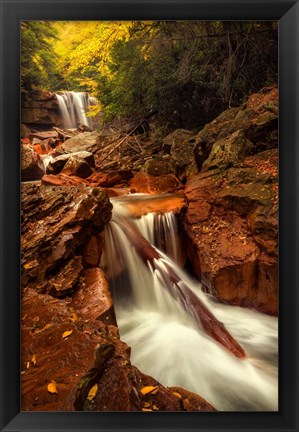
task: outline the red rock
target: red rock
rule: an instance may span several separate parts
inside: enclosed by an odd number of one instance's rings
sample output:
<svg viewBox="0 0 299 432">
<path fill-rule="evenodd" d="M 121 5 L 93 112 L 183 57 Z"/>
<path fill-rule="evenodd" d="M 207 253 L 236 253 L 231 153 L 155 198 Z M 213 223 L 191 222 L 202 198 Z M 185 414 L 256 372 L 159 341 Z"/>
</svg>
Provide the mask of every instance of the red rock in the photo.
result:
<svg viewBox="0 0 299 432">
<path fill-rule="evenodd" d="M 196 394 L 186 390 L 180 387 L 169 387 L 169 391 L 170 390 L 174 393 L 176 393 L 181 396 L 181 401 L 180 401 L 186 411 L 207 411 L 212 412 L 217 410 L 203 398 L 200 396 Z"/>
<path fill-rule="evenodd" d="M 277 150 L 269 150 L 245 158 L 242 165 L 225 170 L 213 170 L 209 173 L 201 173 L 188 182 L 185 192 L 188 204 L 187 210 L 183 215 L 183 225 L 186 236 L 187 253 L 193 265 L 193 269 L 205 287 L 219 299 L 237 305 L 251 307 L 267 313 L 278 314 L 278 285 L 277 226 L 278 222 L 277 211 Z"/>
<path fill-rule="evenodd" d="M 108 283 L 104 273 L 100 268 L 90 268 L 92 269 L 85 270 L 80 280 L 78 288 L 74 294 L 70 304 L 83 319 L 101 320 L 106 324 L 111 324 L 116 325 L 116 319 Z"/>
<path fill-rule="evenodd" d="M 62 297 L 68 294 L 71 294 L 74 290 L 79 280 L 81 274 L 83 270 L 82 261 L 82 256 L 76 256 L 69 261 L 64 266 L 59 269 L 58 274 L 52 277 L 47 281 L 46 292 L 49 293 L 55 297 Z"/>
<path fill-rule="evenodd" d="M 108 360 L 114 355 L 116 345 L 121 342 L 117 339 L 113 339 L 106 326 L 99 321 L 92 321 L 88 323 L 79 320 L 74 322 L 74 311 L 68 307 L 66 302 L 62 300 L 58 301 L 47 295 L 38 295 L 32 290 L 26 290 L 23 301 L 22 312 L 22 359 L 21 366 L 22 370 L 21 403 L 23 411 L 73 411 L 81 408 L 89 390 L 97 379 L 103 374 Z M 53 380 L 56 384 L 57 394 L 50 393 L 47 387 Z M 63 334 L 67 331 L 73 331 L 68 337 L 64 338 Z"/>
<path fill-rule="evenodd" d="M 97 234 L 99 235 L 92 236 L 87 243 L 84 248 L 82 252 L 83 260 L 85 267 L 96 267 L 99 265 L 101 256 L 102 254 L 103 236 L 101 234 Z"/>
<path fill-rule="evenodd" d="M 78 187 L 54 187 L 25 184 L 22 188 L 22 285 L 26 286 L 29 282 L 34 285 L 52 276 L 72 257 L 84 246 L 89 238 L 102 230 L 105 224 L 110 219 L 112 207 L 105 192 L 87 187 L 82 186 Z"/>
<path fill-rule="evenodd" d="M 41 184 L 47 186 L 76 186 L 85 185 L 86 187 L 86 181 L 83 179 L 79 177 L 73 176 L 69 176 L 65 174 L 59 173 L 61 174 L 54 175 L 50 174 L 48 175 L 44 175 L 41 179 Z"/>
<path fill-rule="evenodd" d="M 119 184 L 127 184 L 129 179 L 131 179 L 133 175 L 131 171 L 129 170 L 119 170 L 117 171 L 111 171 L 106 173 L 102 172 L 97 172 L 93 174 L 88 178 L 88 182 L 91 184 L 98 186 L 105 187 L 112 187 Z"/>
<path fill-rule="evenodd" d="M 131 188 L 133 188 L 138 192 L 150 193 L 155 194 L 171 192 L 176 192 L 183 187 L 179 180 L 172 174 L 164 174 L 157 176 L 152 176 L 145 172 L 141 171 L 131 180 Z"/>
<path fill-rule="evenodd" d="M 44 173 L 42 161 L 40 159 L 38 154 L 28 145 L 21 145 L 21 173 L 22 181 L 39 180 L 41 179 Z"/>
</svg>

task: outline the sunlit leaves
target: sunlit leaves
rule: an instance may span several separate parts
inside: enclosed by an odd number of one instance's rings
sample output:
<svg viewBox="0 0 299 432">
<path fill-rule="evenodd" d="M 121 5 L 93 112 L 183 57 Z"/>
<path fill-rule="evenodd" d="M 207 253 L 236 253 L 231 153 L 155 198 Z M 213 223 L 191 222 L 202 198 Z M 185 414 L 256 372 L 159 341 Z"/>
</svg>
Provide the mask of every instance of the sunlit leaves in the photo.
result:
<svg viewBox="0 0 299 432">
<path fill-rule="evenodd" d="M 95 397 L 98 391 L 98 384 L 96 384 L 92 387 L 91 388 L 88 393 L 87 400 L 92 401 Z"/>
<path fill-rule="evenodd" d="M 58 393 L 57 386 L 56 382 L 53 379 L 47 386 L 47 391 L 52 394 L 56 394 Z"/>
</svg>

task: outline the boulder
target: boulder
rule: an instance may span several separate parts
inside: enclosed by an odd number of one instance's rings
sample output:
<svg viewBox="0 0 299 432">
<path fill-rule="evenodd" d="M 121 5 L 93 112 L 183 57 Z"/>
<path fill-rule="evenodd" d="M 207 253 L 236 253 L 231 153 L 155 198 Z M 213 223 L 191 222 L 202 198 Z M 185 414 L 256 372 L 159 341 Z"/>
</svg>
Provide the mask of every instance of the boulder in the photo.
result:
<svg viewBox="0 0 299 432">
<path fill-rule="evenodd" d="M 84 151 L 95 153 L 99 150 L 101 140 L 100 135 L 96 132 L 84 132 L 80 133 L 65 141 L 62 146 L 62 150 L 66 153 L 72 153 Z"/>
<path fill-rule="evenodd" d="M 91 167 L 95 167 L 95 162 L 93 154 L 90 152 L 84 151 L 80 151 L 78 152 L 71 153 L 65 154 L 63 154 L 54 158 L 52 158 L 47 167 L 47 174 L 56 174 L 60 172 L 63 168 L 67 162 L 70 157 L 77 157 L 86 162 Z"/>
<path fill-rule="evenodd" d="M 78 249 L 83 247 L 91 236 L 101 231 L 110 218 L 112 207 L 106 193 L 97 189 L 84 186 L 76 187 L 59 187 L 39 186 L 31 184 L 23 184 L 21 200 L 22 208 L 22 257 L 21 261 L 22 267 L 22 287 L 29 285 L 38 288 L 39 283 L 43 284 L 46 278 L 53 276 L 58 269 L 73 257 Z"/>
<path fill-rule="evenodd" d="M 108 282 L 103 271 L 99 268 L 92 268 L 85 270 L 80 280 L 78 288 L 74 294 L 71 301 L 70 306 L 74 308 L 79 316 L 85 319 L 100 320 L 107 324 L 111 324 L 116 325 L 116 319 L 111 294 L 110 294 Z"/>
<path fill-rule="evenodd" d="M 213 145 L 210 153 L 208 159 L 204 163 L 202 167 L 202 172 L 217 168 L 227 168 L 236 164 L 242 160 L 246 156 L 251 153 L 254 149 L 254 145 L 250 141 L 246 139 L 245 134 L 242 130 L 239 130 L 225 138 L 218 141 Z"/>
<path fill-rule="evenodd" d="M 194 270 L 206 288 L 221 300 L 237 305 L 251 307 L 267 313 L 278 314 L 278 250 L 277 246 L 278 228 L 278 203 L 277 192 L 278 170 L 278 150 L 269 150 L 252 156 L 247 156 L 239 166 L 224 170 L 219 168 L 199 174 L 189 181 L 185 191 L 188 204 L 187 210 L 182 212 L 182 219 L 188 255 L 192 263 Z"/>
<path fill-rule="evenodd" d="M 170 159 L 170 165 L 173 172 L 180 181 L 185 182 L 187 177 L 194 174 L 198 173 L 195 161 L 194 153 L 194 149 L 195 137 L 193 132 L 186 130 L 182 129 L 178 129 L 163 139 L 163 147 L 166 151 L 169 147 Z"/>
<path fill-rule="evenodd" d="M 83 259 L 84 267 L 96 267 L 99 265 L 102 253 L 103 239 L 103 233 L 99 233 L 91 237 L 90 238 L 84 247 L 82 251 L 82 255 Z"/>
<path fill-rule="evenodd" d="M 22 181 L 38 180 L 41 179 L 44 173 L 43 164 L 38 155 L 30 146 L 26 145 L 21 145 L 21 173 Z"/>
<path fill-rule="evenodd" d="M 197 163 L 198 170 L 200 171 L 203 162 L 208 156 L 212 148 L 214 143 L 227 137 L 238 130 L 242 130 L 246 138 L 254 144 L 254 152 L 257 153 L 269 149 L 276 148 L 278 143 L 278 89 L 274 87 L 253 95 L 248 100 L 248 101 L 239 107 L 230 108 L 222 113 L 215 119 L 206 125 L 195 137 L 194 155 Z"/>
<path fill-rule="evenodd" d="M 77 156 L 72 156 L 68 158 L 68 159 L 61 172 L 63 174 L 70 176 L 78 176 L 76 177 L 86 178 L 92 173 L 92 169 L 88 163 L 83 159 Z"/>
<path fill-rule="evenodd" d="M 105 381 L 106 387 L 98 386 L 98 394 L 105 397 L 107 410 L 113 410 L 118 409 L 128 411 L 137 410 L 139 403 L 138 394 L 134 389 L 135 382 L 131 377 L 131 367 L 129 359 L 130 349 L 120 341 L 117 329 L 112 326 L 107 326 L 98 320 L 82 320 L 79 314 L 63 300 L 57 300 L 50 296 L 38 294 L 33 290 L 27 289 L 24 294 L 22 305 L 22 359 L 21 363 L 22 371 L 22 411 L 74 411 L 83 409 L 90 389 L 101 380 Z M 132 401 L 130 394 L 136 394 L 136 401 Z M 90 410 L 95 410 L 93 402 Z M 116 374 L 113 365 L 117 365 Z"/>
<path fill-rule="evenodd" d="M 140 171 L 131 181 L 131 187 L 137 192 L 157 194 L 162 193 L 166 193 L 175 192 L 183 188 L 183 186 L 180 181 L 176 178 L 174 174 L 163 174 L 156 176 L 152 176 L 144 171 Z"/>
</svg>

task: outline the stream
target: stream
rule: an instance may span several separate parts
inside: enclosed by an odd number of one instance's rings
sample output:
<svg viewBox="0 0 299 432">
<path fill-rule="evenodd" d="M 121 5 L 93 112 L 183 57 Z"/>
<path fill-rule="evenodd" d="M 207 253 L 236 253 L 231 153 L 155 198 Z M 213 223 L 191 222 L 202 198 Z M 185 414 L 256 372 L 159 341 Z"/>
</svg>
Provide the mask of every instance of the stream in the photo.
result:
<svg viewBox="0 0 299 432">
<path fill-rule="evenodd" d="M 172 211 L 158 212 L 159 206 L 150 204 L 160 199 L 162 203 L 165 197 L 155 197 L 144 194 L 134 194 L 110 199 L 113 205 L 112 219 L 105 229 L 105 246 L 101 264 L 108 275 L 121 337 L 132 349 L 131 362 L 144 373 L 152 376 L 165 386 L 179 386 L 202 396 L 219 411 L 278 411 L 278 319 L 249 309 L 219 303 L 210 295 L 203 292 L 200 283 L 181 268 L 182 256 L 176 214 Z M 193 307 L 188 301 L 187 292 L 192 292 L 201 304 L 218 320 L 245 351 L 246 358 L 238 358 L 205 331 L 205 327 L 195 320 Z M 145 259 L 131 234 L 132 230 L 125 227 L 133 227 L 144 244 L 148 255 L 157 251 L 151 259 Z M 148 212 L 153 207 L 156 211 Z"/>
</svg>

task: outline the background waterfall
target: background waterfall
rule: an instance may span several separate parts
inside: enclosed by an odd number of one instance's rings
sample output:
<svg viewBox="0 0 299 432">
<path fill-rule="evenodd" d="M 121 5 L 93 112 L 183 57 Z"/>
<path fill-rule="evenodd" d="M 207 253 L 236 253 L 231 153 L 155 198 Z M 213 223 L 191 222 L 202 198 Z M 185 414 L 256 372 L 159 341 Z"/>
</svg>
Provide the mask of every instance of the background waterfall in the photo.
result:
<svg viewBox="0 0 299 432">
<path fill-rule="evenodd" d="M 93 125 L 92 119 L 86 115 L 88 108 L 96 103 L 96 99 L 90 96 L 85 92 L 79 92 L 67 91 L 65 92 L 61 92 L 56 94 L 57 99 L 63 123 L 63 127 L 66 129 L 70 129 L 77 128 L 78 123 L 85 125 L 92 129 Z"/>
<path fill-rule="evenodd" d="M 116 310 L 117 319 L 122 339 L 132 348 L 132 363 L 142 371 L 154 377 L 165 386 L 177 385 L 198 393 L 219 410 L 228 411 L 274 411 L 278 409 L 278 369 L 277 365 L 278 351 L 278 337 L 277 318 L 246 309 L 217 303 L 201 291 L 200 283 L 194 280 L 163 252 L 161 259 L 155 261 L 155 268 L 142 260 L 131 243 L 128 232 L 123 228 L 121 222 L 127 217 L 125 206 L 120 197 L 112 200 L 114 208 L 113 217 L 105 231 L 105 251 L 101 262 L 110 276 L 110 284 Z M 182 286 L 186 286 L 193 291 L 226 327 L 234 337 L 246 350 L 247 358 L 241 360 L 232 355 L 197 326 L 192 319 L 163 285 L 172 281 L 167 281 L 168 274 L 165 265 L 172 268 L 182 281 Z M 143 234 L 150 241 L 154 242 L 157 232 L 163 231 L 167 239 L 165 251 L 170 244 L 174 255 L 176 230 L 175 217 L 170 214 L 161 215 L 149 214 L 133 221 Z"/>
</svg>

